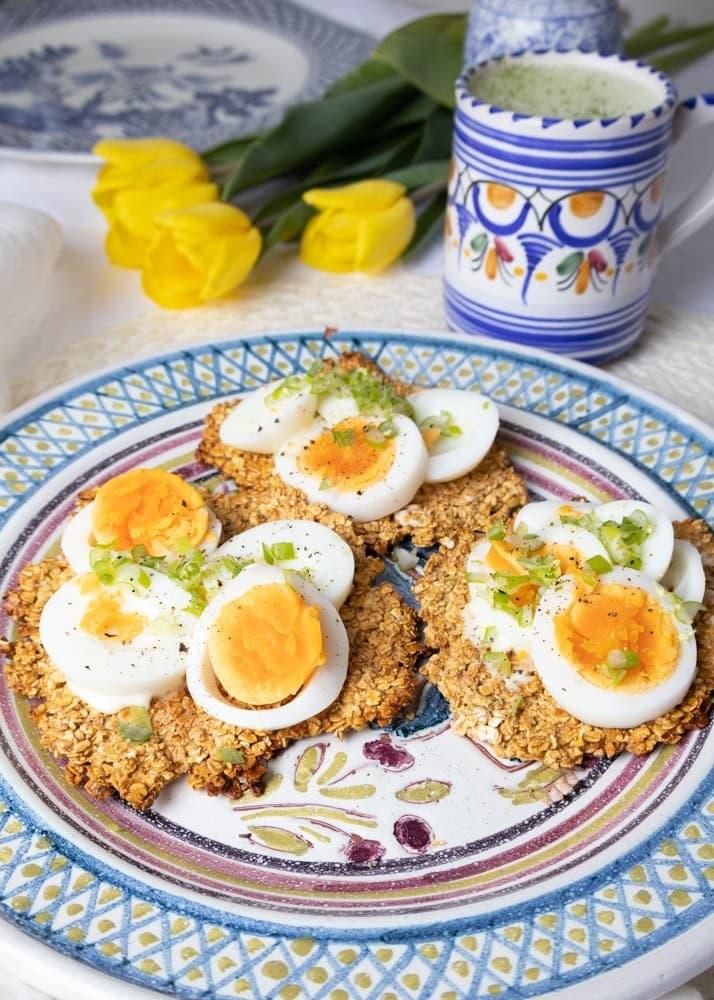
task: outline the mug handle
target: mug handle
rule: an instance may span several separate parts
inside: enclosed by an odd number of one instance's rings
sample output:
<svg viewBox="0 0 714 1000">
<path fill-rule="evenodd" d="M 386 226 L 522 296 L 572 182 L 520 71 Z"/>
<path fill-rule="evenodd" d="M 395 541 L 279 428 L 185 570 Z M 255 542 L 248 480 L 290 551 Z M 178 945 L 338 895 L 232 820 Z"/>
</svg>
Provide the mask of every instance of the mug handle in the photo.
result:
<svg viewBox="0 0 714 1000">
<path fill-rule="evenodd" d="M 714 171 L 700 187 L 685 199 L 683 203 L 664 217 L 657 230 L 659 252 L 663 254 L 675 247 L 692 235 L 714 216 Z M 679 104 L 675 112 L 673 130 L 673 143 L 677 144 L 684 136 L 705 125 L 714 125 L 714 93 L 706 93 L 686 99 Z"/>
</svg>

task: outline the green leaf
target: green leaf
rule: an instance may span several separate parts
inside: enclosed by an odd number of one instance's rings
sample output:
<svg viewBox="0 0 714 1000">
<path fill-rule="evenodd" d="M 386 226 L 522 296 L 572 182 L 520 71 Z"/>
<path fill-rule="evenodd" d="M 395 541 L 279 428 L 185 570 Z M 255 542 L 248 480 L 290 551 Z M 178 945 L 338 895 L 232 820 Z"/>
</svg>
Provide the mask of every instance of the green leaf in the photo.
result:
<svg viewBox="0 0 714 1000">
<path fill-rule="evenodd" d="M 630 58 L 635 58 L 644 53 L 650 50 L 646 47 L 652 38 L 660 34 L 667 26 L 670 20 L 667 15 L 661 15 L 652 19 L 630 34 L 628 38 L 624 40 L 623 47 L 623 54 Z"/>
<path fill-rule="evenodd" d="M 412 96 L 412 88 L 399 79 L 389 78 L 382 81 L 345 93 L 295 106 L 289 109 L 280 124 L 264 133 L 248 150 L 240 165 L 224 185 L 223 197 L 227 200 L 237 193 L 279 175 L 306 168 L 348 143 L 355 143 L 370 132 L 389 114 Z"/>
<path fill-rule="evenodd" d="M 681 47 L 670 53 L 651 59 L 652 64 L 666 74 L 672 74 L 709 54 L 714 48 L 714 30 L 705 33 L 696 41 L 689 45 Z"/>
<path fill-rule="evenodd" d="M 409 102 L 384 121 L 375 133 L 375 138 L 407 126 L 422 123 L 435 108 L 439 106 L 435 101 L 426 95 L 420 93 Z"/>
<path fill-rule="evenodd" d="M 435 160 L 446 159 L 450 156 L 452 143 L 453 119 L 452 112 L 438 105 L 426 119 L 423 125 L 421 139 L 414 156 L 414 163 L 428 162 Z"/>
<path fill-rule="evenodd" d="M 638 58 L 673 46 L 700 39 L 701 37 L 714 30 L 714 21 L 669 31 L 658 31 L 647 34 L 638 39 L 631 36 L 625 44 L 626 54 L 631 58 Z"/>
<path fill-rule="evenodd" d="M 398 75 L 394 69 L 382 60 L 371 56 L 334 83 L 324 92 L 324 97 L 330 97 L 343 94 L 389 79 L 393 79 Z"/>
<path fill-rule="evenodd" d="M 407 189 L 412 190 L 440 182 L 446 185 L 448 179 L 449 159 L 442 159 L 419 163 L 414 163 L 405 167 L 387 172 L 383 177 L 404 184 Z"/>
<path fill-rule="evenodd" d="M 305 182 L 305 189 L 321 184 L 350 180 L 356 177 L 369 177 L 380 176 L 389 169 L 409 162 L 419 141 L 419 129 L 412 128 L 388 137 L 358 153 L 351 150 L 334 154 L 308 175 Z"/>
<path fill-rule="evenodd" d="M 315 213 L 315 209 L 308 205 L 300 199 L 277 218 L 264 238 L 262 248 L 263 254 L 278 243 L 288 243 L 299 239 L 308 221 Z"/>
<path fill-rule="evenodd" d="M 260 134 L 255 134 L 226 142 L 205 151 L 200 155 L 209 166 L 218 166 L 231 163 L 235 163 L 243 158 L 248 148 L 259 138 Z"/>
<path fill-rule="evenodd" d="M 581 251 L 574 251 L 562 259 L 556 267 L 557 273 L 562 277 L 567 276 L 573 273 L 578 269 L 584 258 L 584 253 Z"/>
<path fill-rule="evenodd" d="M 401 259 L 407 261 L 416 255 L 425 247 L 440 228 L 447 201 L 446 192 L 441 191 L 431 199 L 418 217 L 415 232 L 410 243 Z"/>
<path fill-rule="evenodd" d="M 462 52 L 466 18 L 466 14 L 437 14 L 421 18 L 395 30 L 378 45 L 376 54 L 419 90 L 446 107 L 454 107 L 454 84 L 461 71 Z"/>
</svg>

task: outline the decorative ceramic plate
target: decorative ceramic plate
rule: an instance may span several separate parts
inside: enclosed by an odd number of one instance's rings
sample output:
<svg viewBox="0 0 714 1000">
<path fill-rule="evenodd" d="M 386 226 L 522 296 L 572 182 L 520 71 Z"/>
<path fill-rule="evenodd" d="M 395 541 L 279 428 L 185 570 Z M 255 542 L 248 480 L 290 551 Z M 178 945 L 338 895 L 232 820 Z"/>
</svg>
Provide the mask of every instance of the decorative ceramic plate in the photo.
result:
<svg viewBox="0 0 714 1000">
<path fill-rule="evenodd" d="M 37 740 L 26 702 L 0 687 L 0 908 L 5 954 L 34 984 L 74 998 L 142 996 L 129 983 L 184 998 L 214 997 L 415 1000 L 537 996 L 565 989 L 569 998 L 648 999 L 708 964 L 714 923 L 714 739 L 706 730 L 642 758 L 625 755 L 566 771 L 493 758 L 486 747 L 451 734 L 446 705 L 434 690 L 423 688 L 414 719 L 337 741 L 328 737 L 298 743 L 273 763 L 265 795 L 238 801 L 200 796 L 179 780 L 143 815 L 114 800 L 95 802 L 70 785 Z M 357 347 L 388 371 L 425 385 L 481 386 L 502 408 L 502 438 L 536 496 L 645 497 L 674 514 L 714 518 L 714 436 L 704 426 L 669 405 L 594 369 L 490 341 L 446 335 L 345 332 L 332 337 L 293 332 L 198 347 L 98 375 L 45 396 L 9 419 L 0 444 L 0 576 L 5 590 L 23 563 L 52 551 L 77 491 L 137 463 L 173 468 L 195 481 L 210 481 L 214 473 L 193 459 L 203 416 L 218 398 L 309 367 L 316 359 Z M 390 572 L 406 591 L 410 580 L 391 565 Z"/>
<path fill-rule="evenodd" d="M 371 38 L 285 0 L 123 0 L 120 4 L 107 0 L 8 0 L 0 6 L 0 145 L 17 151 L 88 154 L 98 138 L 167 135 L 200 149 L 258 130 L 278 119 L 287 105 L 319 96 L 327 86 L 368 55 L 374 43 Z"/>
</svg>

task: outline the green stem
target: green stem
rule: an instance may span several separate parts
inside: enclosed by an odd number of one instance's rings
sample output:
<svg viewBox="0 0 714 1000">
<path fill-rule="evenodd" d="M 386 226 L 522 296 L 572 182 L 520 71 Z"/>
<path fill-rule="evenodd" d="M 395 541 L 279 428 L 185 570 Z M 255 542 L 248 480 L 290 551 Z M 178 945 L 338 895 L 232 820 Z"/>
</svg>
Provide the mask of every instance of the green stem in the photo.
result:
<svg viewBox="0 0 714 1000">
<path fill-rule="evenodd" d="M 643 40 L 632 47 L 632 39 L 628 39 L 625 45 L 625 53 L 631 57 L 640 57 L 656 51 L 678 45 L 688 41 L 697 40 L 714 30 L 714 22 L 707 23 L 659 33 Z"/>
<path fill-rule="evenodd" d="M 667 74 L 671 74 L 703 57 L 714 50 L 714 31 L 710 31 L 695 42 L 678 50 L 652 60 L 653 65 Z"/>
<path fill-rule="evenodd" d="M 665 27 L 669 24 L 669 17 L 664 14 L 647 22 L 634 32 L 625 40 L 623 50 L 625 55 L 629 57 L 635 57 L 641 51 L 648 51 L 648 48 L 640 49 L 640 46 L 648 44 L 652 38 L 660 34 Z"/>
</svg>

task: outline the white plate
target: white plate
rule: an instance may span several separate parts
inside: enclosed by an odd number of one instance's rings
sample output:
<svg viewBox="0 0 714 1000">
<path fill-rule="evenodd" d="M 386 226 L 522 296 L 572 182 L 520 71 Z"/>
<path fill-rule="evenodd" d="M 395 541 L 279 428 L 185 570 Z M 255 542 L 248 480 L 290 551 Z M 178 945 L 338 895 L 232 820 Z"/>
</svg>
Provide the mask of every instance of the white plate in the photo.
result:
<svg viewBox="0 0 714 1000">
<path fill-rule="evenodd" d="M 87 157 L 98 138 L 168 135 L 200 150 L 232 138 L 252 133 L 276 121 L 288 105 L 319 96 L 325 88 L 369 54 L 374 41 L 368 36 L 284 0 L 121 0 L 8 0 L 0 5 L 0 144 L 5 154 L 33 153 L 54 158 Z"/>
</svg>

